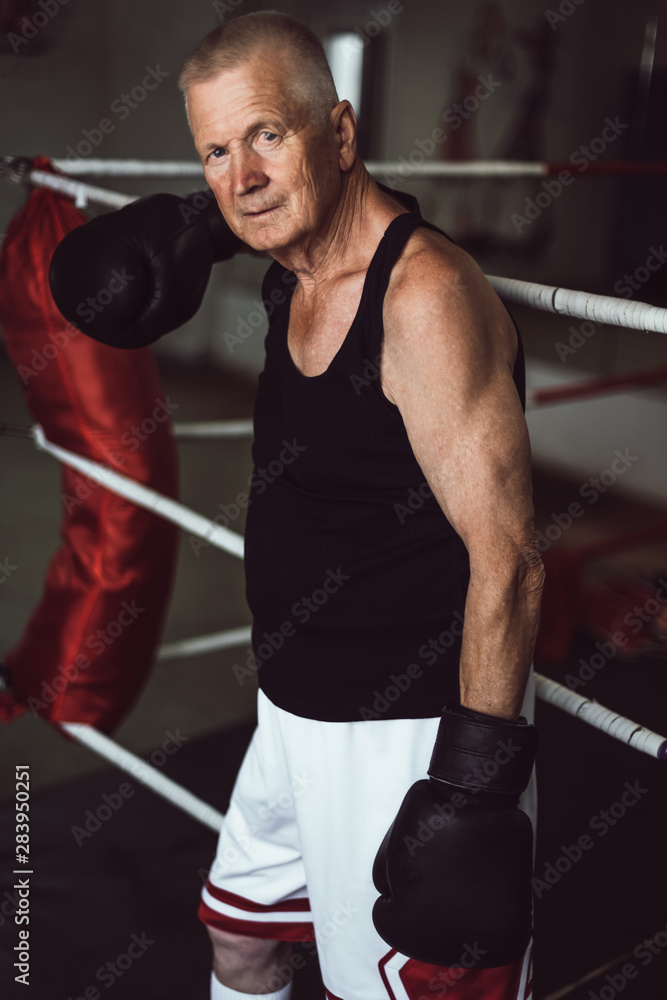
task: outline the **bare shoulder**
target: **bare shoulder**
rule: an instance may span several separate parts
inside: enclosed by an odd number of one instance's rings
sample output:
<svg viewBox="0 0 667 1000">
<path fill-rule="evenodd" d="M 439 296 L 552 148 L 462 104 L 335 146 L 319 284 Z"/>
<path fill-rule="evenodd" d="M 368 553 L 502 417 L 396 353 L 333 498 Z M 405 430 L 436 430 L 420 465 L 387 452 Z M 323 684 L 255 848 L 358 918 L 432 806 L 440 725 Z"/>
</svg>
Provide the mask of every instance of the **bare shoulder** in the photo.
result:
<svg viewBox="0 0 667 1000">
<path fill-rule="evenodd" d="M 426 228 L 418 228 L 413 232 L 393 270 L 385 298 L 383 313 L 388 347 L 401 341 L 413 348 L 415 342 L 432 349 L 439 343 L 447 344 L 455 351 L 457 339 L 464 350 L 500 352 L 513 367 L 517 344 L 516 333 L 510 316 L 478 265 L 468 253 L 450 241 L 442 234 Z"/>
<path fill-rule="evenodd" d="M 475 269 L 476 265 L 472 257 L 442 234 L 426 227 L 418 227 L 410 235 L 393 270 L 389 292 L 393 291 L 406 279 L 410 280 L 422 276 L 425 269 L 434 275 L 436 271 L 450 277 L 466 276 L 466 272 Z"/>
</svg>

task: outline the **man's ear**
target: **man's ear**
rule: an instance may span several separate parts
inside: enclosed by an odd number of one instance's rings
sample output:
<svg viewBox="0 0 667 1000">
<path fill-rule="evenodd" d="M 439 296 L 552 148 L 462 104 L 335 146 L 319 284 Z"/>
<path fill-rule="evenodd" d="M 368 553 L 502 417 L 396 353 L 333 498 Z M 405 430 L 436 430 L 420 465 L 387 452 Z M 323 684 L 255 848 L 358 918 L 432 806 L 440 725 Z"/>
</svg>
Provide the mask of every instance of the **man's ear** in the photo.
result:
<svg viewBox="0 0 667 1000">
<path fill-rule="evenodd" d="M 352 106 L 349 101 L 343 100 L 334 107 L 330 114 L 330 120 L 338 146 L 340 167 L 344 171 L 350 170 L 357 156 L 357 120 Z"/>
</svg>

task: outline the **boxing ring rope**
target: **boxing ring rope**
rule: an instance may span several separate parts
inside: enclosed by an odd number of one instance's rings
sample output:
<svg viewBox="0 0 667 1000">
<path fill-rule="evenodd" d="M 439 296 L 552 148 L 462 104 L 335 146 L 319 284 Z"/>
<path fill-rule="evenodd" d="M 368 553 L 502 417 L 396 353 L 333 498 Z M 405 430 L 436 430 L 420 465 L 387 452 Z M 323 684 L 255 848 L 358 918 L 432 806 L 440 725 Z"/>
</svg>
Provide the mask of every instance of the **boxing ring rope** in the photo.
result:
<svg viewBox="0 0 667 1000">
<path fill-rule="evenodd" d="M 141 783 L 195 819 L 216 832 L 220 831 L 224 815 L 194 795 L 134 754 L 119 745 L 115 741 L 86 724 L 61 722 L 57 724 L 75 740 L 109 761 Z"/>
<path fill-rule="evenodd" d="M 667 738 L 655 733 L 632 721 L 602 706 L 593 699 L 586 698 L 551 679 L 535 673 L 536 696 L 545 702 L 554 706 L 633 748 L 657 759 L 667 761 Z"/>
<path fill-rule="evenodd" d="M 168 643 L 161 646 L 158 652 L 157 661 L 164 662 L 184 657 L 200 655 L 229 648 L 234 648 L 251 643 L 251 629 L 248 625 L 237 628 Z"/>
<path fill-rule="evenodd" d="M 561 315 L 589 320 L 601 324 L 617 326 L 646 332 L 667 333 L 667 309 L 636 301 L 546 285 L 504 277 L 486 275 L 487 279 L 501 298 L 514 303 Z"/>
<path fill-rule="evenodd" d="M 252 437 L 253 431 L 253 423 L 251 419 L 243 420 L 210 421 L 200 422 L 177 422 L 172 425 L 174 436 L 178 441 L 187 441 L 228 439 Z M 13 436 L 34 439 L 37 425 L 31 427 L 11 424 L 0 422 L 0 436 Z"/>
<path fill-rule="evenodd" d="M 667 333 L 667 309 L 636 301 L 563 288 L 498 276 L 486 275 L 489 282 L 504 300 L 561 315 L 590 320 L 600 324 L 612 325 L 648 332 Z M 118 208 L 130 203 L 138 198 L 107 191 L 41 171 L 30 171 L 27 175 L 31 182 L 58 190 L 77 198 L 85 198 Z M 450 164 L 436 164 L 435 166 L 450 166 Z"/>
<path fill-rule="evenodd" d="M 68 195 L 74 198 L 76 207 L 83 208 L 90 202 L 104 205 L 117 210 L 138 199 L 138 196 L 131 196 L 79 182 L 40 170 L 31 170 L 27 175 L 28 181 L 35 186 L 48 188 Z"/>
<path fill-rule="evenodd" d="M 253 431 L 253 420 L 249 420 L 173 423 L 173 429 L 176 439 L 182 441 L 205 440 L 211 440 L 252 437 Z"/>
<path fill-rule="evenodd" d="M 49 442 L 40 427 L 24 428 L 0 424 L 0 433 L 32 438 L 36 447 L 127 499 L 167 519 L 187 531 L 238 557 L 243 557 L 243 537 L 126 476 Z M 638 330 L 667 333 L 667 310 L 643 303 L 489 275 L 488 280 L 503 299 L 545 311 Z M 97 730 L 81 723 L 58 723 L 69 736 L 107 760 L 212 830 L 219 831 L 223 815 Z M 537 697 L 630 747 L 659 760 L 667 760 L 667 739 L 540 674 L 535 674 Z M 452 176 L 498 177 L 539 176 L 565 169 L 567 164 L 473 163 L 408 165 L 411 176 L 429 177 Z M 85 161 L 77 165 L 56 159 L 53 164 L 71 173 L 146 177 L 154 167 L 156 176 L 201 177 L 200 164 L 144 163 L 137 161 Z M 249 644 L 252 635 L 249 626 L 164 644 L 156 657 L 161 662 Z M 84 205 L 89 199 L 116 209 L 137 199 L 41 171 L 30 171 L 25 174 L 30 183 L 62 191 Z M 592 380 L 553 390 L 536 390 L 534 402 L 553 402 L 559 392 L 562 399 L 594 394 L 599 389 L 655 384 L 666 377 L 662 370 L 642 379 L 638 375 Z M 209 440 L 252 436 L 252 420 L 183 423 L 173 425 L 178 440 Z M 667 173 L 667 164 L 606 164 L 590 164 L 587 173 Z M 373 173 L 400 171 L 405 167 L 397 163 L 366 164 Z"/>
<path fill-rule="evenodd" d="M 95 481 L 131 500 L 163 516 L 186 530 L 196 531 L 212 541 L 213 529 L 220 529 L 224 539 L 217 546 L 238 555 L 242 554 L 243 539 L 239 536 L 124 476 L 48 442 L 39 426 L 30 429 L 10 427 L 0 426 L 3 433 L 16 432 L 23 438 L 31 436 L 38 449 L 79 470 Z M 667 760 L 667 739 L 542 675 L 535 673 L 536 696 L 628 746 L 659 760 Z M 219 831 L 222 815 L 101 733 L 89 726 L 77 723 L 62 723 L 62 728 L 74 739 L 113 763 L 211 829 Z M 163 661 L 244 645 L 250 642 L 250 627 L 243 627 L 162 645 L 157 660 Z M 249 421 L 217 422 L 218 431 L 247 434 Z M 233 536 L 232 545 L 226 536 Z"/>
<path fill-rule="evenodd" d="M 156 513 L 192 534 L 204 539 L 213 545 L 239 558 L 243 557 L 244 540 L 242 536 L 191 510 L 184 505 L 153 490 L 122 474 L 51 443 L 45 438 L 42 428 L 38 425 L 33 428 L 33 439 L 36 447 L 69 466 L 83 473 L 86 477 L 144 508 Z"/>
<path fill-rule="evenodd" d="M 219 832 L 224 816 L 135 755 L 89 725 L 63 722 L 57 724 L 75 740 L 124 771 L 195 819 L 212 829 Z M 535 676 L 537 697 L 569 713 L 610 736 L 641 752 L 660 760 L 667 760 L 667 739 L 572 691 L 536 672 Z M 239 634 L 250 630 L 238 629 Z"/>
<path fill-rule="evenodd" d="M 184 529 L 239 557 L 243 556 L 243 537 L 123 475 L 47 441 L 40 426 L 25 428 L 0 424 L 0 433 L 11 433 L 24 438 L 31 437 L 36 447 L 85 474 L 88 478 L 162 516 Z M 661 760 L 667 759 L 667 739 L 627 719 L 541 675 L 536 674 L 536 693 L 538 697 L 632 747 Z M 243 627 L 163 645 L 157 655 L 160 662 L 242 645 L 250 642 L 250 628 Z M 248 436 L 252 430 L 252 421 L 228 421 L 177 425 L 181 439 Z"/>
<path fill-rule="evenodd" d="M 593 321 L 600 324 L 612 325 L 648 332 L 667 333 L 667 309 L 636 301 L 563 288 L 498 276 L 486 275 L 489 282 L 504 300 L 549 312 Z M 122 207 L 138 199 L 132 196 L 123 195 L 40 171 L 32 170 L 26 175 L 31 183 L 57 190 L 79 199 L 94 201 L 116 208 Z M 426 164 L 429 169 L 459 167 L 463 164 Z M 649 164 L 653 167 L 662 166 L 667 173 L 667 164 Z M 476 166 L 485 167 L 485 163 L 479 162 Z M 97 161 L 101 163 L 114 161 Z"/>
<path fill-rule="evenodd" d="M 570 161 L 551 162 L 488 160 L 460 161 L 413 164 L 407 160 L 397 161 L 368 161 L 364 164 L 373 176 L 407 173 L 411 176 L 427 179 L 434 179 L 442 177 L 465 178 L 496 178 L 541 177 L 555 175 L 564 170 L 572 171 L 573 165 Z M 199 161 L 143 161 L 132 159 L 104 159 L 82 158 L 78 160 L 56 158 L 51 161 L 56 169 L 73 176 L 135 177 L 144 178 L 200 178 L 204 172 Z M 659 174 L 667 173 L 667 162 L 655 161 L 611 161 L 601 162 L 590 161 L 582 175 Z"/>
</svg>

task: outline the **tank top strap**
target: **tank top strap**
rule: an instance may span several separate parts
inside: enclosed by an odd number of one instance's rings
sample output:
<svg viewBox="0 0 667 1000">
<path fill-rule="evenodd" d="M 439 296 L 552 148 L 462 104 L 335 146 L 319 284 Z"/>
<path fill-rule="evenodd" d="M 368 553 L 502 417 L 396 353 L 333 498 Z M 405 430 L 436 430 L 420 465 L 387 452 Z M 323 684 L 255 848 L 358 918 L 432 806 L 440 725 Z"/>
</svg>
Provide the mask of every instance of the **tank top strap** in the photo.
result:
<svg viewBox="0 0 667 1000">
<path fill-rule="evenodd" d="M 425 220 L 418 211 L 412 211 L 396 216 L 388 226 L 369 266 L 367 277 L 367 312 L 364 325 L 365 342 L 363 348 L 367 358 L 375 360 L 380 353 L 384 331 L 382 316 L 383 303 L 393 269 L 409 238 L 416 229 L 422 227 L 432 230 L 450 239 L 441 229 Z"/>
</svg>

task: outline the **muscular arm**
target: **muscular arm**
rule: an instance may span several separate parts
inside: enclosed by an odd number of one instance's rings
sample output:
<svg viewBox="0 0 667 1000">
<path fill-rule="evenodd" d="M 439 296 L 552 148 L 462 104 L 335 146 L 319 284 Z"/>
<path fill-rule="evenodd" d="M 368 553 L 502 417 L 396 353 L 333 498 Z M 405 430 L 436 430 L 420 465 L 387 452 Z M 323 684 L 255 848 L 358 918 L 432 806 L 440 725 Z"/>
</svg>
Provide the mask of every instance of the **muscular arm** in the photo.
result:
<svg viewBox="0 0 667 1000">
<path fill-rule="evenodd" d="M 461 702 L 466 707 L 512 720 L 518 717 L 532 656 L 537 628 L 543 578 L 542 564 L 535 545 L 528 433 L 512 377 L 517 345 L 514 329 L 508 314 L 473 260 L 436 233 L 417 231 L 394 270 L 384 305 L 385 335 L 381 369 L 383 390 L 399 408 L 415 455 L 440 506 L 468 549 L 470 563 L 470 583 L 466 603 L 460 665 Z"/>
</svg>

